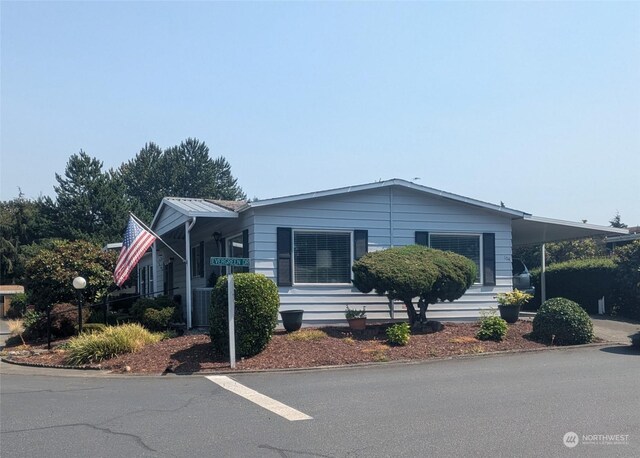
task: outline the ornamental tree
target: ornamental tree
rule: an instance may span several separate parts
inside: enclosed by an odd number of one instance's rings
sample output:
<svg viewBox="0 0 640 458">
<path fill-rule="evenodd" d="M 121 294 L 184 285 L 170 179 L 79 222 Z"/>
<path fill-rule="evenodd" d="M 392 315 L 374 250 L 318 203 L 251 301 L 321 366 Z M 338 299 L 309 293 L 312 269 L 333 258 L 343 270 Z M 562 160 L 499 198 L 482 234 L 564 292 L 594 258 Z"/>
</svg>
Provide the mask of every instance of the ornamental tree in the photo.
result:
<svg viewBox="0 0 640 458">
<path fill-rule="evenodd" d="M 428 305 L 440 301 L 452 301 L 461 297 L 471 285 L 476 277 L 477 271 L 475 263 L 466 257 L 451 252 L 438 250 L 418 245 L 396 247 L 366 254 L 353 264 L 354 279 L 353 284 L 363 293 L 374 291 L 379 295 L 386 295 L 389 299 L 402 301 L 406 306 L 410 324 L 426 323 L 426 312 Z M 419 314 L 412 302 L 418 298 Z"/>
<path fill-rule="evenodd" d="M 88 303 L 92 303 L 107 291 L 109 287 L 113 285 L 113 271 L 116 263 L 117 253 L 110 251 L 102 251 L 99 246 L 85 241 L 68 241 L 58 240 L 53 242 L 50 247 L 42 249 L 26 263 L 26 287 L 30 293 L 30 298 L 37 307 L 42 308 L 57 303 L 75 301 L 77 294 L 72 285 L 73 279 L 77 276 L 83 276 L 88 282 L 83 294 Z"/>
</svg>

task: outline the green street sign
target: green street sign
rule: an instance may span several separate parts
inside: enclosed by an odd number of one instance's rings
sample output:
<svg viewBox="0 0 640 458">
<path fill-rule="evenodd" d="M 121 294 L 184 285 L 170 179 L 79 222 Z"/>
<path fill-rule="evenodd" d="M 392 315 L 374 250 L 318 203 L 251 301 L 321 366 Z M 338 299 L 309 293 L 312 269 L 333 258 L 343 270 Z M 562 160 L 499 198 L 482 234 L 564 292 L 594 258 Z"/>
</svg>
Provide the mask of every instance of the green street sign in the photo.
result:
<svg viewBox="0 0 640 458">
<path fill-rule="evenodd" d="M 227 266 L 248 267 L 250 264 L 250 258 L 220 257 L 210 257 L 210 266 Z"/>
</svg>

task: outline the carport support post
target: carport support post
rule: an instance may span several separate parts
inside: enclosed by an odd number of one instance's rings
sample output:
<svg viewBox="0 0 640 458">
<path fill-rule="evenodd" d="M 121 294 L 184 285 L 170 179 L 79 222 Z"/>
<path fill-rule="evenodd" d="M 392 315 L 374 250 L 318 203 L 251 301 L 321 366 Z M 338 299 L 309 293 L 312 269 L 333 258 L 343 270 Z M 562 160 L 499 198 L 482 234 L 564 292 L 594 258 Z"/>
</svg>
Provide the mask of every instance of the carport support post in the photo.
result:
<svg viewBox="0 0 640 458">
<path fill-rule="evenodd" d="M 541 246 L 541 304 L 545 302 L 546 300 L 546 246 L 544 242 Z"/>
<path fill-rule="evenodd" d="M 235 301 L 234 280 L 230 265 L 226 267 L 227 272 L 228 288 L 228 317 L 229 345 L 230 365 L 231 369 L 236 367 L 235 333 Z"/>
</svg>

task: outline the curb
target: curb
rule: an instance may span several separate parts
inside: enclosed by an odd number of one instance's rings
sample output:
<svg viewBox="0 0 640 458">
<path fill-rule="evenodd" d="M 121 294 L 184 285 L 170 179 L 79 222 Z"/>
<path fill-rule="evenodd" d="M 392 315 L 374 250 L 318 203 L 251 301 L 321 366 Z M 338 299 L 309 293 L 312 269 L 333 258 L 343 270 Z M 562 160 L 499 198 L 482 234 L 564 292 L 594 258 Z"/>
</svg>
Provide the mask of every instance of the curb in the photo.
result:
<svg viewBox="0 0 640 458">
<path fill-rule="evenodd" d="M 115 373 L 98 367 L 84 366 L 47 365 L 40 363 L 32 363 L 13 361 L 2 356 L 1 361 L 18 366 L 49 369 L 65 369 L 69 372 L 73 371 L 101 373 L 116 378 L 138 378 L 142 377 L 163 378 L 192 377 L 200 377 L 208 375 L 233 375 L 254 374 L 307 372 L 333 370 L 346 370 L 373 367 L 403 366 L 408 365 L 429 364 L 448 361 L 505 356 L 521 353 L 529 353 L 547 351 L 564 351 L 589 348 L 605 347 L 615 345 L 622 345 L 618 342 L 598 342 L 589 344 L 565 346 L 549 346 L 537 348 L 506 350 L 484 353 L 457 355 L 425 359 L 407 359 L 382 362 L 371 362 L 341 365 L 316 366 L 297 368 L 285 368 L 238 370 L 201 371 L 194 373 L 179 374 L 166 372 L 154 374 L 124 373 Z M 62 372 L 59 376 L 65 376 Z"/>
<path fill-rule="evenodd" d="M 53 365 L 49 365 L 41 363 L 32 363 L 20 361 L 15 361 L 10 358 L 4 357 L 0 357 L 0 361 L 10 364 L 21 366 L 30 367 L 40 368 L 55 369 L 80 370 L 87 370 L 98 371 L 103 370 L 99 367 L 94 367 L 85 365 L 79 366 Z"/>
</svg>

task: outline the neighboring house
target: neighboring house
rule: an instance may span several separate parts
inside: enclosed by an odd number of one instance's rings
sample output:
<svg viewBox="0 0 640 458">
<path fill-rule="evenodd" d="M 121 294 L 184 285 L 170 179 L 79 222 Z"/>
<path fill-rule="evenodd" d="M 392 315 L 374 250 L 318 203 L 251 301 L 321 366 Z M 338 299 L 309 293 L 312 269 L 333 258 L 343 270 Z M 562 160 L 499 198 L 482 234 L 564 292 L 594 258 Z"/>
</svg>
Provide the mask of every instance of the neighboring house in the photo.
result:
<svg viewBox="0 0 640 458">
<path fill-rule="evenodd" d="M 640 226 L 628 227 L 627 229 L 629 233 L 625 235 L 611 236 L 605 239 L 607 249 L 612 250 L 616 247 L 625 245 L 633 242 L 640 239 Z"/>
<path fill-rule="evenodd" d="M 453 303 L 441 303 L 430 306 L 427 313 L 430 318 L 449 319 L 477 317 L 480 311 L 496 305 L 495 295 L 512 289 L 511 248 L 517 244 L 538 243 L 605 233 L 622 233 L 610 228 L 538 218 L 524 212 L 395 179 L 363 185 L 251 202 L 236 202 L 168 197 L 162 200 L 150 227 L 187 260 L 185 264 L 158 241 L 154 252 L 146 255 L 139 264 L 140 292 L 160 291 L 179 297 L 188 325 L 206 326 L 211 287 L 217 275 L 224 275 L 222 268 L 209 266 L 211 256 L 247 257 L 251 259 L 249 271 L 264 274 L 278 285 L 282 309 L 305 309 L 304 322 L 317 323 L 344 319 L 344 307 L 366 307 L 370 319 L 406 318 L 403 303 L 389 304 L 385 297 L 360 293 L 351 283 L 353 261 L 367 252 L 416 243 L 464 254 L 479 266 L 476 281 L 463 297 Z"/>
<path fill-rule="evenodd" d="M 20 285 L 0 285 L 0 294 L 1 316 L 5 317 L 10 307 L 12 297 L 16 294 L 20 293 L 24 293 L 24 287 Z"/>
</svg>

